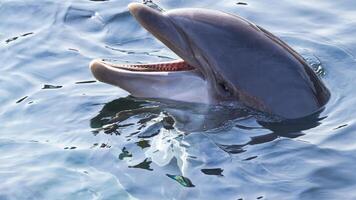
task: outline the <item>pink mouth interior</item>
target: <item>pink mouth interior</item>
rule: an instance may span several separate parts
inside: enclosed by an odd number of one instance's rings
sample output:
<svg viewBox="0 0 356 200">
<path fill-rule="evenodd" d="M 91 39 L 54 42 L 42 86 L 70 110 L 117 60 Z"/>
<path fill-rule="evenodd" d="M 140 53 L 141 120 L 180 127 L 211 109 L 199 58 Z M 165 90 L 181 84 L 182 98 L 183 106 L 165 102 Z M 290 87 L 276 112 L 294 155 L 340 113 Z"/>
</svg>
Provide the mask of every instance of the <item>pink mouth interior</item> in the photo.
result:
<svg viewBox="0 0 356 200">
<path fill-rule="evenodd" d="M 140 64 L 110 64 L 110 66 L 121 69 L 130 71 L 134 71 L 153 72 L 161 72 L 180 71 L 186 71 L 195 69 L 183 60 L 173 60 L 175 61 L 158 63 Z"/>
</svg>

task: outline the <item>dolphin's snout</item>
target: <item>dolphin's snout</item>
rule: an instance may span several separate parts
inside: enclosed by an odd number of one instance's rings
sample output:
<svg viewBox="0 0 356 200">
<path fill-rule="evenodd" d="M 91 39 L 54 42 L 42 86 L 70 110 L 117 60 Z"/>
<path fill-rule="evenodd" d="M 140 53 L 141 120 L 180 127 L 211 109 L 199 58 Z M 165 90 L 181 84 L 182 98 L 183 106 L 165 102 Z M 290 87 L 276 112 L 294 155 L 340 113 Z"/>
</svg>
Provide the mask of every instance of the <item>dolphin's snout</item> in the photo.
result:
<svg viewBox="0 0 356 200">
<path fill-rule="evenodd" d="M 98 64 L 100 64 L 100 59 L 96 59 L 92 60 L 89 64 L 89 67 L 91 70 L 96 67 L 97 67 Z"/>
<path fill-rule="evenodd" d="M 95 59 L 90 62 L 89 67 L 94 77 L 98 80 L 102 82 L 107 82 L 106 79 L 107 79 L 105 73 L 106 75 L 105 71 L 107 71 L 106 67 L 102 62 L 100 59 Z"/>
<path fill-rule="evenodd" d="M 145 18 L 151 17 L 156 18 L 161 16 L 161 13 L 154 9 L 141 3 L 130 3 L 128 6 L 128 8 L 131 14 L 140 22 L 145 22 L 146 20 Z"/>
<path fill-rule="evenodd" d="M 137 14 L 140 10 L 141 9 L 146 6 L 142 5 L 144 4 L 133 2 L 135 3 L 130 3 L 128 6 L 128 8 L 132 15 L 133 15 Z"/>
<path fill-rule="evenodd" d="M 161 33 L 163 28 L 167 28 L 167 23 L 165 19 L 165 15 L 158 11 L 144 4 L 140 3 L 129 3 L 128 8 L 130 12 L 140 24 L 144 27 L 149 31 L 152 32 Z"/>
</svg>

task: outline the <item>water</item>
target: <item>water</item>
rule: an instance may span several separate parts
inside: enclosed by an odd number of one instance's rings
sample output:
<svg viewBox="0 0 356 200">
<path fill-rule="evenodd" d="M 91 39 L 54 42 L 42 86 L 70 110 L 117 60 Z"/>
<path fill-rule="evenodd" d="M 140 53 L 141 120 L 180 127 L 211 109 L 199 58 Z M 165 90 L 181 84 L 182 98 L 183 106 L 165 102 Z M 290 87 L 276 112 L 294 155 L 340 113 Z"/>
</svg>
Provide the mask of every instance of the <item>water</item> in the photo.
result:
<svg viewBox="0 0 356 200">
<path fill-rule="evenodd" d="M 66 1 L 2 0 L 0 4 L 0 122 L 0 199 L 206 199 L 356 199 L 356 176 L 354 172 L 356 161 L 355 109 L 356 79 L 356 39 L 353 35 L 356 31 L 356 4 L 349 0 L 281 1 L 216 1 L 208 0 L 200 1 L 168 0 L 159 2 L 162 8 L 199 7 L 215 9 L 238 14 L 265 28 L 280 37 L 305 57 L 322 77 L 332 94 L 331 99 L 320 116 L 320 122 L 295 130 L 291 127 L 266 128 L 247 115 L 237 116 L 235 120 L 224 119 L 231 114 L 212 109 L 205 115 L 195 105 L 169 104 L 130 98 L 125 91 L 95 81 L 87 68 L 92 58 L 114 59 L 120 62 L 147 62 L 168 60 L 176 57 L 136 23 L 127 10 L 128 0 L 91 1 L 77 0 Z M 216 116 L 223 120 L 217 122 Z"/>
</svg>

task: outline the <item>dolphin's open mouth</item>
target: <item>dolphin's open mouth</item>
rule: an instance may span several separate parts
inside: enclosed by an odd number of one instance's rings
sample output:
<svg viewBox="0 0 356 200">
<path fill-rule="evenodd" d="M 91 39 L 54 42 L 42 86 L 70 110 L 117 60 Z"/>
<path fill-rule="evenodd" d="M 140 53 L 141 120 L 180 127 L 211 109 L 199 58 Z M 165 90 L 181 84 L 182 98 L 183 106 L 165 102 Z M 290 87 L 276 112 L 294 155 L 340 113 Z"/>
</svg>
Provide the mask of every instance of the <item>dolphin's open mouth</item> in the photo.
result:
<svg viewBox="0 0 356 200">
<path fill-rule="evenodd" d="M 100 67 L 105 68 L 109 70 L 119 71 L 120 73 L 141 74 L 145 74 L 147 75 L 160 72 L 179 72 L 190 71 L 198 69 L 197 67 L 193 67 L 191 59 L 185 59 L 188 56 L 182 57 L 182 52 L 184 52 L 184 56 L 189 51 L 187 47 L 187 43 L 182 37 L 181 33 L 177 30 L 175 25 L 171 21 L 168 16 L 163 13 L 145 5 L 140 3 L 131 3 L 128 7 L 131 13 L 143 27 L 144 27 L 158 39 L 181 58 L 176 60 L 164 62 L 157 63 L 137 64 L 130 64 L 126 63 L 122 64 L 116 64 L 103 60 L 97 59 L 91 62 L 91 68 L 95 76 L 98 77 L 98 73 L 102 73 L 103 70 L 99 70 Z"/>
<path fill-rule="evenodd" d="M 97 59 L 91 62 L 90 67 L 95 77 L 104 82 L 108 82 L 107 79 L 112 75 L 103 75 L 103 73 L 110 74 L 116 72 L 122 75 L 126 73 L 133 75 L 134 74 L 146 75 L 163 74 L 178 72 L 188 73 L 194 71 L 196 75 L 202 76 L 201 70 L 198 63 L 196 63 L 190 48 L 189 43 L 183 35 L 185 35 L 178 28 L 170 18 L 168 14 L 164 12 L 162 12 L 140 3 L 131 3 L 127 6 L 130 12 L 141 25 L 177 55 L 179 59 L 170 61 L 157 63 L 135 64 L 126 63 L 116 64 L 103 60 Z"/>
<path fill-rule="evenodd" d="M 194 67 L 193 67 L 183 60 L 172 60 L 174 61 L 156 63 L 138 64 L 117 64 L 111 63 L 104 61 L 99 61 L 103 64 L 107 65 L 107 66 L 123 70 L 134 72 L 164 72 L 185 71 L 189 71 L 195 69 Z"/>
<path fill-rule="evenodd" d="M 194 52 L 192 51 L 191 46 L 183 31 L 175 23 L 170 17 L 168 12 L 160 12 L 152 8 L 140 3 L 131 3 L 128 7 L 130 12 L 143 27 L 177 55 L 179 59 L 157 63 L 148 63 L 144 64 L 126 63 L 115 64 L 108 60 L 104 59 L 95 59 L 91 61 L 89 66 L 92 73 L 96 79 L 102 82 L 117 86 L 125 90 L 135 97 L 143 98 L 170 99 L 177 101 L 205 103 L 211 103 L 208 91 L 208 81 L 206 80 L 199 62 L 196 61 Z"/>
</svg>

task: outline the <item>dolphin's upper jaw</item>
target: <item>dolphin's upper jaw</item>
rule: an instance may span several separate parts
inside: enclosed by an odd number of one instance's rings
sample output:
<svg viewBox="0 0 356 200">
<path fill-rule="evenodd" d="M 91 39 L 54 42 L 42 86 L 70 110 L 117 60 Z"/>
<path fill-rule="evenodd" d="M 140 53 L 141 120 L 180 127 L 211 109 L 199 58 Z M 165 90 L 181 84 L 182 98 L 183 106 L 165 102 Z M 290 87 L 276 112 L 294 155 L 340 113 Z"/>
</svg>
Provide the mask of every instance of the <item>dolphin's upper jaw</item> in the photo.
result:
<svg viewBox="0 0 356 200">
<path fill-rule="evenodd" d="M 185 34 L 183 30 L 171 19 L 168 12 L 160 12 L 155 9 L 145 5 L 141 3 L 130 3 L 128 6 L 129 11 L 142 26 L 149 32 L 164 44 L 171 50 L 179 57 L 184 60 L 187 64 L 199 70 L 201 70 L 200 64 L 197 61 L 192 50 L 191 43 L 188 38 Z"/>
</svg>

